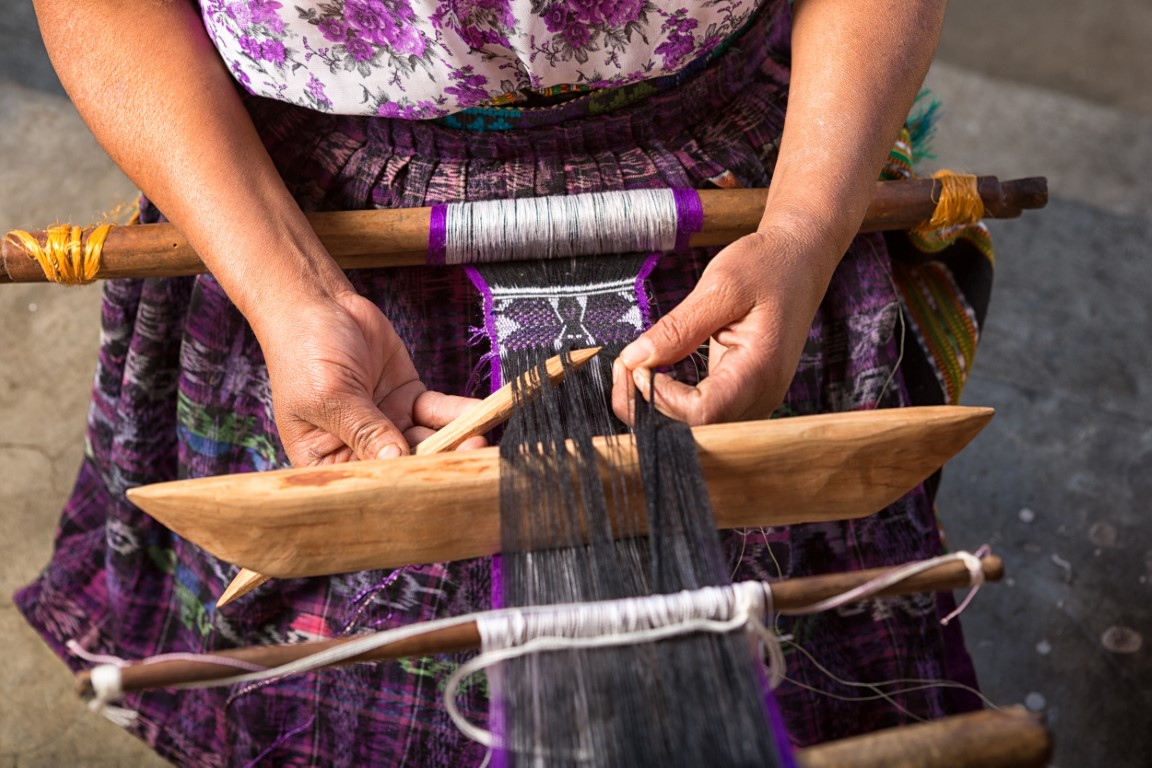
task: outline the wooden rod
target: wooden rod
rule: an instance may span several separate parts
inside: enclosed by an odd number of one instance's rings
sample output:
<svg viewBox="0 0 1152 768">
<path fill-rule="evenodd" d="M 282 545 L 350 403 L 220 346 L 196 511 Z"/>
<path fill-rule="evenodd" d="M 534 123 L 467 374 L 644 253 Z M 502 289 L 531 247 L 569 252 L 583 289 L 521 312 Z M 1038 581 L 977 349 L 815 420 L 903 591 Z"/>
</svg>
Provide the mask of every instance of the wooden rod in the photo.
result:
<svg viewBox="0 0 1152 768">
<path fill-rule="evenodd" d="M 925 723 L 884 730 L 799 750 L 796 756 L 799 768 L 1044 768 L 1052 755 L 1052 739 L 1046 727 L 1034 716 L 1018 706 L 1002 711 L 980 711 Z"/>
<path fill-rule="evenodd" d="M 121 669 L 121 684 L 124 691 L 131 692 L 226 678 L 241 673 L 237 668 L 208 661 L 182 658 L 127 666 Z M 892 570 L 887 567 L 845 573 L 807 577 L 779 581 L 772 584 L 773 609 L 780 613 L 798 610 L 858 587 Z M 480 648 L 480 636 L 475 621 L 397 641 L 338 663 L 336 667 L 356 663 L 468 651 Z M 280 666 L 359 638 L 348 637 L 314 642 L 247 647 L 220 651 L 212 655 L 246 662 L 268 668 Z M 922 572 L 876 593 L 873 597 L 881 597 L 958 589 L 969 586 L 970 575 L 964 563 L 950 562 Z M 999 581 L 1003 575 L 1003 562 L 998 556 L 988 556 L 981 560 L 985 581 Z M 76 674 L 80 695 L 90 696 L 92 692 L 89 673 L 85 671 Z"/>
<path fill-rule="evenodd" d="M 344 269 L 425 265 L 431 208 L 309 213 L 309 221 L 332 256 Z M 206 268 L 178 230 L 170 223 L 115 227 L 104 242 L 102 264 L 96 279 L 175 276 L 204 273 Z M 720 247 L 756 230 L 763 213 L 767 194 L 766 189 L 700 190 L 704 219 L 703 229 L 690 237 L 692 247 Z M 940 182 L 932 179 L 879 182 L 860 231 L 864 232 L 911 229 L 930 219 L 939 198 Z M 1000 182 L 995 176 L 978 177 L 978 189 L 989 218 L 1014 218 L 1024 210 L 1042 208 L 1047 203 L 1047 181 L 1041 177 Z M 0 282 L 45 282 L 44 273 L 19 242 L 5 237 L 0 248 Z M 45 240 L 45 232 L 32 233 L 42 245 Z"/>
<path fill-rule="evenodd" d="M 497 447 L 471 451 L 177 481 L 129 489 L 127 498 L 175 532 L 226 561 L 278 578 L 324 575 L 486 556 L 499 552 L 500 538 L 498 507 L 500 462 Z M 718 528 L 739 528 L 849 519 L 875 513 L 908 492 L 963 448 L 991 420 L 993 409 L 936 406 L 853 412 L 697 427 L 693 431 Z M 640 509 L 637 456 L 631 436 L 595 440 L 603 476 L 628 478 L 630 510 Z M 620 537 L 644 533 L 642 515 L 622 515 L 615 525 Z M 540 547 L 572 544 L 544 539 L 535 543 Z"/>
<path fill-rule="evenodd" d="M 418 445 L 415 451 L 416 455 L 430 455 L 454 450 L 468 439 L 485 434 L 508 419 L 514 409 L 516 397 L 515 390 L 518 386 L 522 396 L 527 396 L 543 382 L 535 378 L 534 370 L 521 376 L 517 382 L 504 385 L 467 412 Z M 243 567 L 220 596 L 216 604 L 219 608 L 250 592 L 268 581 L 271 577 Z M 545 379 L 554 384 L 562 380 L 565 374 L 562 356 L 557 355 L 545 361 Z M 568 357 L 573 369 L 579 369 L 599 353 L 602 347 L 573 350 Z"/>
</svg>

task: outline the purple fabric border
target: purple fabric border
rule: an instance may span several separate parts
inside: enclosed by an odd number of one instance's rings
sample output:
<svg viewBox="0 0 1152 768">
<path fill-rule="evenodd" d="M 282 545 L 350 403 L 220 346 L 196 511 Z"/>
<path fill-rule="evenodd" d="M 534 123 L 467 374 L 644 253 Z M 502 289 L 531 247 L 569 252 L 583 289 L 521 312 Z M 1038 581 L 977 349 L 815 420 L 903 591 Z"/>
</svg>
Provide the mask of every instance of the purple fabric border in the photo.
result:
<svg viewBox="0 0 1152 768">
<path fill-rule="evenodd" d="M 690 235 L 701 230 L 703 226 L 703 216 L 702 205 L 698 192 L 694 189 L 678 188 L 672 190 L 677 214 L 677 226 L 676 251 L 683 251 L 689 249 L 689 239 Z"/>
<path fill-rule="evenodd" d="M 446 259 L 446 225 L 447 205 L 433 205 L 431 211 L 428 241 L 427 264 L 431 266 L 444 266 Z"/>
<path fill-rule="evenodd" d="M 476 267 L 466 266 L 464 271 L 482 297 L 483 303 L 484 328 L 490 343 L 490 391 L 495 392 L 503 385 L 498 341 L 494 316 L 494 297 L 490 286 Z M 498 744 L 502 744 L 506 733 L 503 717 L 503 702 L 498 679 L 492 677 L 489 681 L 489 729 L 497 738 Z M 504 607 L 502 584 L 502 557 L 498 554 L 490 558 L 491 606 L 494 610 Z M 508 768 L 509 758 L 507 751 L 498 745 L 491 752 L 491 768 Z M 429 260 L 433 259 L 432 238 L 437 231 L 437 211 L 446 211 L 446 206 L 434 206 L 430 231 Z M 444 214 L 440 213 L 440 243 L 443 244 L 443 226 Z M 443 264 L 443 254 L 441 250 L 439 263 Z"/>
<path fill-rule="evenodd" d="M 484 328 L 490 343 L 491 355 L 490 391 L 495 392 L 503 386 L 499 350 L 498 336 L 495 328 L 494 309 L 494 298 L 491 288 L 478 269 L 472 266 L 466 266 L 465 272 L 483 299 Z"/>
<path fill-rule="evenodd" d="M 777 702 L 775 696 L 764 681 L 764 685 L 766 690 L 765 703 L 769 721 L 775 740 L 780 761 L 780 768 L 797 768 L 794 751 Z"/>
<path fill-rule="evenodd" d="M 642 328 L 647 329 L 651 324 L 651 313 L 649 297 L 644 284 L 655 268 L 663 254 L 658 251 L 654 251 L 646 258 L 634 282 L 634 291 L 637 303 L 641 313 Z"/>
</svg>

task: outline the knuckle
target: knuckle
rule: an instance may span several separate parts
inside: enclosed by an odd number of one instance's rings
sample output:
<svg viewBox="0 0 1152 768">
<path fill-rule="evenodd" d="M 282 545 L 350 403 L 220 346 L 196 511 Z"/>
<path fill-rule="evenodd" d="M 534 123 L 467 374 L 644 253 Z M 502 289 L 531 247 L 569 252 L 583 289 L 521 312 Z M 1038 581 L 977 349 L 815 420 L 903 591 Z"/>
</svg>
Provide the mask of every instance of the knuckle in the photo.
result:
<svg viewBox="0 0 1152 768">
<path fill-rule="evenodd" d="M 357 454 L 363 456 L 367 455 L 370 449 L 383 435 L 385 431 L 381 425 L 363 421 L 351 427 L 349 446 Z"/>
<path fill-rule="evenodd" d="M 689 314 L 689 309 L 677 312 L 673 312 L 662 318 L 657 327 L 665 343 L 669 346 L 678 350 L 692 343 L 692 324 Z"/>
</svg>

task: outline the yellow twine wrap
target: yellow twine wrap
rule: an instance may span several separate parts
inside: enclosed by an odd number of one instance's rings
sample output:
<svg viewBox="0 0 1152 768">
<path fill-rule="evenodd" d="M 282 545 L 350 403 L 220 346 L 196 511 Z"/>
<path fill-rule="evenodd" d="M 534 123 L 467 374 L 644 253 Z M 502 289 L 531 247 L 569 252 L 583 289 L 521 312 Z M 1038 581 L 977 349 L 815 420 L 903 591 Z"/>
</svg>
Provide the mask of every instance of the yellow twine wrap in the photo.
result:
<svg viewBox="0 0 1152 768">
<path fill-rule="evenodd" d="M 81 285 L 93 282 L 99 274 L 103 244 L 113 225 L 106 224 L 95 227 L 85 240 L 81 227 L 66 225 L 55 226 L 46 231 L 46 239 L 43 245 L 32 235 L 26 231 L 16 230 L 9 232 L 7 237 L 22 247 L 30 258 L 38 262 L 47 280 L 68 285 Z"/>
<path fill-rule="evenodd" d="M 984 215 L 984 206 L 978 190 L 977 175 L 957 174 L 945 168 L 933 174 L 933 178 L 940 181 L 941 188 L 934 212 L 930 220 L 917 228 L 918 233 L 974 224 L 980 221 Z"/>
</svg>

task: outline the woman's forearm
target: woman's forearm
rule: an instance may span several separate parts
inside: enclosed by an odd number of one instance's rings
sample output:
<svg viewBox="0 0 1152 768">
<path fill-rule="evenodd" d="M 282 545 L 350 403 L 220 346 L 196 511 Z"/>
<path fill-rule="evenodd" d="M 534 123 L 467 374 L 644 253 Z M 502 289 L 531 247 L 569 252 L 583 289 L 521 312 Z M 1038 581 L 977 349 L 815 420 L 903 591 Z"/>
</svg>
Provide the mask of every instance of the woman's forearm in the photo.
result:
<svg viewBox="0 0 1152 768">
<path fill-rule="evenodd" d="M 331 260 L 278 175 L 243 106 L 231 78 L 207 36 L 194 3 L 187 0 L 84 0 L 35 0 L 44 39 L 58 74 L 81 114 L 110 156 L 183 233 L 260 335 L 262 321 L 271 322 L 277 308 L 297 304 L 302 299 L 338 294 L 349 289 L 346 278 Z"/>
<path fill-rule="evenodd" d="M 193 0 L 35 0 L 45 41 L 62 81 L 88 125 L 112 157 L 183 233 L 252 326 L 264 355 L 278 432 L 289 460 L 297 466 L 396 456 L 467 408 L 471 401 L 426 392 L 401 340 L 375 304 L 359 296 L 325 250 L 277 172 L 203 26 Z"/>
<path fill-rule="evenodd" d="M 871 196 L 875 180 L 921 86 L 938 41 L 946 4 L 943 0 L 795 0 L 792 40 L 792 74 L 785 128 L 765 213 L 764 226 L 795 225 L 818 228 L 838 259 L 859 228 Z"/>
</svg>

